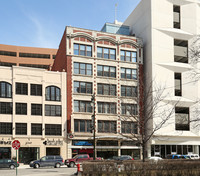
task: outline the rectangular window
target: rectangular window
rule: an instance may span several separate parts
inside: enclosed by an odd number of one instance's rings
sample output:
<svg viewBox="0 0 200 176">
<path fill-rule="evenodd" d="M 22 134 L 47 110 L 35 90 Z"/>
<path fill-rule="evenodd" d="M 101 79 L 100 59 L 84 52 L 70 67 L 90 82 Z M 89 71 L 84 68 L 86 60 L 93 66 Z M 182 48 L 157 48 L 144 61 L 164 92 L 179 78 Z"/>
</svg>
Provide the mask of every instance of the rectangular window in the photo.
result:
<svg viewBox="0 0 200 176">
<path fill-rule="evenodd" d="M 31 124 L 31 135 L 42 135 L 42 124 Z"/>
<path fill-rule="evenodd" d="M 61 105 L 45 105 L 45 116 L 59 116 L 60 118 L 61 114 Z"/>
<path fill-rule="evenodd" d="M 16 94 L 24 95 L 28 95 L 28 84 L 26 83 L 16 83 Z"/>
<path fill-rule="evenodd" d="M 31 104 L 31 115 L 42 116 L 42 104 Z"/>
<path fill-rule="evenodd" d="M 137 87 L 133 86 L 121 86 L 121 96 L 132 97 L 137 97 Z"/>
<path fill-rule="evenodd" d="M 137 123 L 136 122 L 132 122 L 126 121 L 127 122 L 122 121 L 121 124 L 121 132 L 124 133 L 134 134 L 138 134 L 138 130 Z"/>
<path fill-rule="evenodd" d="M 180 17 L 180 6 L 174 5 L 173 8 L 173 15 L 174 19 L 173 20 L 173 24 L 174 28 L 180 29 L 180 25 L 181 27 L 180 22 L 181 18 Z"/>
<path fill-rule="evenodd" d="M 187 131 L 191 130 L 190 129 L 189 114 L 189 108 L 187 107 L 175 107 L 175 124 L 176 122 L 175 126 L 176 130 Z"/>
<path fill-rule="evenodd" d="M 98 65 L 97 68 L 97 75 L 100 76 L 107 77 L 111 77 L 116 78 L 116 67 L 108 66 Z"/>
<path fill-rule="evenodd" d="M 16 123 L 16 127 L 15 125 L 16 131 L 16 135 L 27 135 L 27 124 L 25 123 Z"/>
<path fill-rule="evenodd" d="M 6 51 L 2 51 L 1 49 L 0 54 L 0 55 L 9 56 L 11 56 L 16 57 L 17 55 L 17 53 L 16 52 Z"/>
<path fill-rule="evenodd" d="M 99 58 L 103 58 L 107 59 L 116 60 L 116 50 L 114 49 L 107 48 L 97 47 L 97 57 Z"/>
<path fill-rule="evenodd" d="M 98 132 L 101 133 L 116 133 L 116 123 L 117 125 L 116 121 L 100 121 L 99 119 L 98 124 Z"/>
<path fill-rule="evenodd" d="M 137 80 L 137 69 L 123 68 L 121 68 L 121 78 L 126 79 L 132 79 Z"/>
<path fill-rule="evenodd" d="M 74 44 L 74 55 L 88 56 L 91 57 L 92 55 L 92 46 L 80 44 Z"/>
<path fill-rule="evenodd" d="M 27 103 L 16 103 L 16 114 L 21 115 L 27 115 Z"/>
<path fill-rule="evenodd" d="M 97 84 L 98 94 L 103 95 L 109 95 L 116 96 L 116 85 L 108 84 L 103 84 L 99 83 Z"/>
<path fill-rule="evenodd" d="M 13 109 L 12 102 L 0 102 L 0 114 L 12 114 Z"/>
<path fill-rule="evenodd" d="M 86 101 L 74 100 L 74 112 L 87 112 L 91 113 L 92 112 L 92 108 L 91 103 L 90 101 Z"/>
<path fill-rule="evenodd" d="M 62 132 L 62 128 L 61 125 L 57 124 L 45 124 L 45 135 L 49 135 L 60 136 L 62 135 L 61 130 Z"/>
<path fill-rule="evenodd" d="M 137 52 L 129 51 L 122 50 L 121 49 L 120 54 L 121 61 L 123 61 L 135 63 L 137 62 Z"/>
<path fill-rule="evenodd" d="M 31 95 L 38 96 L 42 96 L 42 85 L 38 84 L 31 84 Z"/>
<path fill-rule="evenodd" d="M 181 81 L 182 83 L 181 77 L 181 73 L 174 73 L 175 83 L 175 96 L 182 96 L 182 84 Z"/>
<path fill-rule="evenodd" d="M 113 103 L 101 102 L 96 103 L 98 104 L 98 113 L 111 114 L 116 114 L 116 103 Z"/>
<path fill-rule="evenodd" d="M 7 123 L 1 122 L 0 125 L 0 134 L 4 134 L 7 135 L 8 134 L 12 134 L 12 130 L 13 132 L 12 127 L 12 123 Z"/>
<path fill-rule="evenodd" d="M 75 81 L 74 82 L 74 93 L 81 93 L 88 94 L 92 94 L 92 83 L 85 82 Z"/>
<path fill-rule="evenodd" d="M 137 106 L 137 104 L 126 104 L 122 103 L 121 106 L 121 114 L 124 115 L 131 115 L 129 116 L 134 115 L 138 115 Z"/>
<path fill-rule="evenodd" d="M 91 123 L 93 122 L 90 120 L 79 120 L 75 119 L 74 122 L 74 132 L 86 132 L 91 133 L 92 125 Z"/>
<path fill-rule="evenodd" d="M 92 64 L 81 63 L 75 62 L 74 65 L 74 74 L 88 75 L 91 76 L 92 74 Z"/>
<path fill-rule="evenodd" d="M 48 54 L 44 54 L 30 53 L 19 53 L 19 57 L 23 57 L 34 58 L 39 58 L 46 59 L 50 59 L 50 55 Z"/>
<path fill-rule="evenodd" d="M 174 62 L 187 63 L 188 63 L 188 41 L 182 40 L 180 40 L 174 39 Z"/>
</svg>

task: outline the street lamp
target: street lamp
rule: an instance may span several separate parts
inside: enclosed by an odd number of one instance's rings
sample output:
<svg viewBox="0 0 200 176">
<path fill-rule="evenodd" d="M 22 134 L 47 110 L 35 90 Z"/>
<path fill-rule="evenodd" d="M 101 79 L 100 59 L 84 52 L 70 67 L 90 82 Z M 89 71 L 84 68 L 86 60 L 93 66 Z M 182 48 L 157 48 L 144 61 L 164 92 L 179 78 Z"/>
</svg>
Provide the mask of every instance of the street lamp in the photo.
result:
<svg viewBox="0 0 200 176">
<path fill-rule="evenodd" d="M 96 158 L 96 143 L 95 138 L 96 134 L 94 133 L 96 133 L 95 122 L 95 94 L 93 94 L 91 99 L 91 103 L 93 115 L 92 116 L 92 123 L 93 137 L 93 160 L 97 159 Z"/>
</svg>

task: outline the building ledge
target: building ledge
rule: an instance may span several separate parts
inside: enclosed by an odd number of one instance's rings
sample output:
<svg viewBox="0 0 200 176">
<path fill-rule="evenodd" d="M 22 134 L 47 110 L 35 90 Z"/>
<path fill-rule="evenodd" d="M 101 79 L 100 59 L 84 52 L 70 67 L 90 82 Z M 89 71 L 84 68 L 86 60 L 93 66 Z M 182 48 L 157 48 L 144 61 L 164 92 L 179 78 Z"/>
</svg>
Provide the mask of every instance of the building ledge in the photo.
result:
<svg viewBox="0 0 200 176">
<path fill-rule="evenodd" d="M 185 107 L 185 106 L 189 107 L 195 104 L 196 102 L 192 100 L 182 97 L 175 96 L 173 97 L 165 98 L 163 101 L 166 103 L 170 104 L 174 104 L 172 105 L 176 104 L 176 106 Z"/>
<path fill-rule="evenodd" d="M 190 33 L 187 32 L 180 29 L 172 28 L 158 28 L 156 29 L 172 37 L 173 38 L 184 40 L 188 40 L 192 38 L 193 38 L 194 34 Z"/>
<path fill-rule="evenodd" d="M 192 70 L 194 68 L 189 64 L 176 62 L 173 62 L 169 63 L 159 63 L 158 65 L 162 66 L 168 69 L 173 71 L 174 72 L 178 72 L 182 73 L 183 72 Z"/>
</svg>

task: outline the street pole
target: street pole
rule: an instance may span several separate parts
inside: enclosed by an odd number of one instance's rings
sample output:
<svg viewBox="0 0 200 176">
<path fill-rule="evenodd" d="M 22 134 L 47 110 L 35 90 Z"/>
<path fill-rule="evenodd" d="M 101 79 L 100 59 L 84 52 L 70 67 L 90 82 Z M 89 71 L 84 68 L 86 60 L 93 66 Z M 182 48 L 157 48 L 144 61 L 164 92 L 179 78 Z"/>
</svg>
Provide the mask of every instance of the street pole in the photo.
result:
<svg viewBox="0 0 200 176">
<path fill-rule="evenodd" d="M 16 176 L 17 176 L 17 148 L 16 150 Z"/>
<path fill-rule="evenodd" d="M 93 107 L 93 112 L 92 119 L 93 125 L 92 123 L 93 127 L 93 160 L 97 159 L 96 158 L 96 139 L 95 141 L 96 134 L 95 119 L 95 94 L 93 94 L 91 100 Z"/>
</svg>

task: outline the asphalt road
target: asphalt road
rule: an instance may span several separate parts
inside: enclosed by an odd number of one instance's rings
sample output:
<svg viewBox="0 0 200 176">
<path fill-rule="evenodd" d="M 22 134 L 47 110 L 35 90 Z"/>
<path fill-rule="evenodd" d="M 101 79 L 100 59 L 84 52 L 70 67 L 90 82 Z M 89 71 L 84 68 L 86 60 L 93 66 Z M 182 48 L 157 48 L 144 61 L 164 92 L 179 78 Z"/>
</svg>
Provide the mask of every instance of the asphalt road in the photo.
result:
<svg viewBox="0 0 200 176">
<path fill-rule="evenodd" d="M 68 168 L 64 166 L 65 167 L 57 168 L 50 167 L 35 169 L 27 167 L 19 168 L 17 170 L 17 176 L 73 176 L 74 174 L 77 170 L 77 168 Z M 4 169 L 0 169 L 0 176 L 16 176 L 16 170 Z"/>
</svg>

